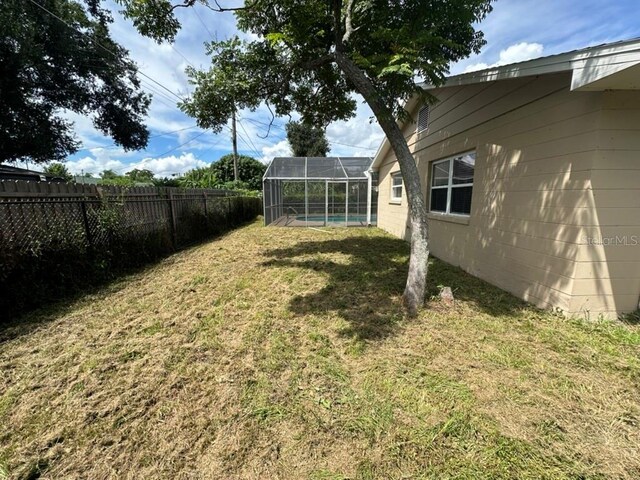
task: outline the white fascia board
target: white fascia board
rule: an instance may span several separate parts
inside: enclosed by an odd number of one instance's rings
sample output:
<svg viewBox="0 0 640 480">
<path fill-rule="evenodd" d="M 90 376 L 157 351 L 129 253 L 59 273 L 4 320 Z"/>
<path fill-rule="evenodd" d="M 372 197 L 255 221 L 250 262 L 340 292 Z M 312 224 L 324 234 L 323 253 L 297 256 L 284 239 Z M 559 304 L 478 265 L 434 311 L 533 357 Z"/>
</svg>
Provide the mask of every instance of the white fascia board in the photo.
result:
<svg viewBox="0 0 640 480">
<path fill-rule="evenodd" d="M 603 70 L 598 79 L 634 65 L 640 61 L 640 38 L 624 42 L 618 42 L 535 59 L 531 60 L 458 75 L 450 77 L 444 83 L 444 87 L 465 85 L 502 80 L 570 71 L 578 71 L 582 72 L 576 82 L 576 88 L 580 88 L 583 84 L 580 78 L 588 78 L 594 74 L 594 70 Z M 430 90 L 438 87 L 424 83 L 423 88 Z M 585 72 L 591 73 L 585 76 Z"/>
<path fill-rule="evenodd" d="M 596 82 L 612 76 L 629 68 L 640 64 L 640 50 L 634 50 L 620 53 L 613 55 L 581 59 L 574 62 L 571 90 L 588 90 L 595 91 L 604 89 Z"/>
</svg>

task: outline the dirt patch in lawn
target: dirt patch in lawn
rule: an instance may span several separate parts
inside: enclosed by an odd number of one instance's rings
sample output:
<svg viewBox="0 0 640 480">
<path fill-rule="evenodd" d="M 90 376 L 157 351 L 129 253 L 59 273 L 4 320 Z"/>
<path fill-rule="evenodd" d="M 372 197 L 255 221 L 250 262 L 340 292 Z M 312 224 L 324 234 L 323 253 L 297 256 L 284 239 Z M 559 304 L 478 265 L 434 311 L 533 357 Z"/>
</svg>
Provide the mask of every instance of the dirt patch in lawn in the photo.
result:
<svg viewBox="0 0 640 480">
<path fill-rule="evenodd" d="M 538 310 L 444 263 L 432 259 L 430 305 L 417 319 L 404 319 L 400 305 L 408 255 L 407 245 L 375 229 L 334 229 L 327 233 L 314 230 L 265 228 L 256 223 L 181 253 L 73 303 L 34 312 L 20 322 L 0 327 L 0 478 L 309 478 L 313 479 L 468 478 L 640 478 L 640 327 L 615 322 L 570 320 Z M 451 285 L 458 300 L 452 308 L 436 301 L 438 285 Z"/>
</svg>

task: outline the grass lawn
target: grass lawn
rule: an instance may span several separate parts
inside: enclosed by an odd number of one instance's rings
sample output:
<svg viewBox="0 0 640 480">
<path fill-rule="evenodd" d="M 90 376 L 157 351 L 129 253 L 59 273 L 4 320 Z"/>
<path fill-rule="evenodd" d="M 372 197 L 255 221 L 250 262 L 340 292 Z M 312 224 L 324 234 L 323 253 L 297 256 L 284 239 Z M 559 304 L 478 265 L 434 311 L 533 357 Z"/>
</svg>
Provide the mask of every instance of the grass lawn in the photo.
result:
<svg viewBox="0 0 640 480">
<path fill-rule="evenodd" d="M 487 478 L 540 479 L 640 478 L 640 326 L 615 322 L 570 320 L 530 307 L 510 295 L 441 262 L 432 259 L 429 294 L 435 296 L 438 284 L 451 286 L 458 301 L 450 308 L 433 299 L 418 319 L 403 319 L 399 298 L 405 281 L 408 246 L 376 229 L 336 229 L 326 233 L 317 230 L 264 228 L 258 222 L 183 252 L 78 300 L 35 312 L 16 324 L 0 326 L 0 478 L 152 479 L 360 479 Z"/>
</svg>

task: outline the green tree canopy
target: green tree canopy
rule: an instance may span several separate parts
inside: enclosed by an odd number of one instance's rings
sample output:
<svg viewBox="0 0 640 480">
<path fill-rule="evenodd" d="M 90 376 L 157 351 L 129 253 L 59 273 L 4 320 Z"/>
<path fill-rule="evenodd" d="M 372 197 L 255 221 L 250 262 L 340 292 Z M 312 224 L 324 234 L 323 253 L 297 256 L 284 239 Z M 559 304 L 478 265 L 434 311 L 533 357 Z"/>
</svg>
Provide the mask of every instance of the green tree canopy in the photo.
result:
<svg viewBox="0 0 640 480">
<path fill-rule="evenodd" d="M 110 169 L 107 169 L 102 171 L 99 175 L 100 179 L 99 183 L 103 185 L 112 185 L 124 187 L 133 187 L 137 181 L 134 178 L 136 173 L 129 175 L 130 171 L 126 174 L 122 175 Z M 152 172 L 151 174 L 152 178 L 153 176 Z M 151 172 L 147 170 L 146 172 Z"/>
<path fill-rule="evenodd" d="M 116 175 L 115 176 L 101 177 L 98 183 L 102 185 L 112 185 L 124 187 L 132 187 L 135 185 L 133 180 L 129 177 L 125 175 Z"/>
<path fill-rule="evenodd" d="M 286 124 L 287 139 L 292 151 L 293 155 L 297 157 L 326 157 L 330 149 L 329 144 L 323 128 L 318 127 L 302 122 L 295 122 L 293 121 Z"/>
<path fill-rule="evenodd" d="M 55 177 L 62 179 L 68 182 L 73 179 L 73 175 L 69 171 L 67 167 L 63 164 L 58 162 L 54 162 L 44 168 L 44 172 Z"/>
<path fill-rule="evenodd" d="M 104 170 L 99 174 L 100 178 L 104 180 L 108 180 L 116 178 L 119 176 L 116 172 L 110 169 L 105 169 L 107 170 Z"/>
<path fill-rule="evenodd" d="M 161 187 L 179 187 L 181 186 L 180 181 L 176 178 L 163 177 L 161 178 L 154 178 L 153 181 L 154 186 Z"/>
<path fill-rule="evenodd" d="M 34 162 L 45 162 L 61 159 L 78 150 L 80 144 L 74 137 L 73 124 L 60 114 L 64 110 L 92 116 L 94 126 L 127 150 L 143 148 L 147 144 L 149 132 L 143 123 L 151 99 L 140 90 L 136 66 L 128 57 L 128 52 L 111 38 L 108 29 L 112 19 L 108 11 L 100 7 L 100 0 L 24 0 L 1 0 L 0 5 L 0 109 L 0 162 L 27 159 Z"/>
<path fill-rule="evenodd" d="M 408 276 L 403 298 L 409 313 L 414 314 L 424 301 L 429 254 L 426 206 L 417 165 L 396 120 L 409 118 L 404 106 L 410 98 L 417 97 L 422 103 L 434 101 L 415 79 L 419 78 L 437 86 L 443 83 L 450 64 L 480 50 L 484 43 L 483 36 L 475 27 L 491 10 L 491 0 L 343 0 L 245 0 L 243 7 L 234 9 L 239 29 L 252 35 L 253 41 L 242 41 L 237 38 L 210 43 L 207 48 L 212 63 L 209 71 L 186 70 L 196 90 L 181 108 L 195 118 L 199 126 L 220 131 L 237 108 L 255 109 L 264 101 L 280 116 L 298 112 L 306 123 L 325 126 L 332 121 L 353 117 L 357 108 L 353 94 L 360 94 L 372 110 L 387 138 L 400 166 L 408 201 L 411 230 L 411 253 Z M 180 27 L 172 5 L 168 0 L 145 2 L 134 0 L 118 0 L 141 32 L 159 41 L 172 40 Z M 223 11 L 220 0 L 199 0 L 214 10 Z M 181 6 L 193 6 L 197 0 L 183 0 Z"/>
<path fill-rule="evenodd" d="M 125 176 L 131 179 L 133 183 L 152 183 L 154 177 L 154 173 L 150 170 L 146 169 L 134 169 L 125 173 Z"/>
<path fill-rule="evenodd" d="M 180 177 L 178 181 L 179 181 L 180 186 L 187 188 L 217 188 L 219 182 L 217 177 L 210 166 L 206 167 L 201 167 L 190 170 Z"/>
<path fill-rule="evenodd" d="M 245 184 L 247 189 L 254 190 L 262 190 L 262 178 L 266 170 L 266 165 L 250 156 L 238 155 L 238 161 L 239 181 Z M 210 168 L 220 184 L 222 184 L 234 181 L 234 175 L 233 154 L 229 154 L 222 157 L 217 161 L 211 164 Z"/>
</svg>

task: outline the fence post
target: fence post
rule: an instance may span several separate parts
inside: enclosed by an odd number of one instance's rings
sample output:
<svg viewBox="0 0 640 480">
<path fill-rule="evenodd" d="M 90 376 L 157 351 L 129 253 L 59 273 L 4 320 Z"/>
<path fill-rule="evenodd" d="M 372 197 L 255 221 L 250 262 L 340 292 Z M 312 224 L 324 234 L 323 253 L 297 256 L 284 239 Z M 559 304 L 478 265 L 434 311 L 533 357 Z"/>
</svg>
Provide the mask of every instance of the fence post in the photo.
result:
<svg viewBox="0 0 640 480">
<path fill-rule="evenodd" d="M 172 190 L 170 187 L 167 189 L 168 193 L 168 198 L 170 213 L 171 221 L 172 237 L 173 241 L 174 249 L 178 249 L 177 234 L 177 230 L 174 201 Z"/>
<path fill-rule="evenodd" d="M 91 248 L 93 247 L 93 240 L 92 235 L 90 229 L 86 207 L 86 201 L 84 198 L 80 203 L 83 220 L 88 247 Z"/>
<path fill-rule="evenodd" d="M 206 192 L 207 191 L 203 192 L 204 210 L 205 217 L 208 219 L 208 213 L 207 198 L 207 194 Z"/>
</svg>

